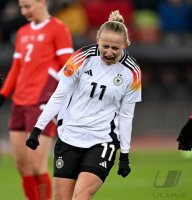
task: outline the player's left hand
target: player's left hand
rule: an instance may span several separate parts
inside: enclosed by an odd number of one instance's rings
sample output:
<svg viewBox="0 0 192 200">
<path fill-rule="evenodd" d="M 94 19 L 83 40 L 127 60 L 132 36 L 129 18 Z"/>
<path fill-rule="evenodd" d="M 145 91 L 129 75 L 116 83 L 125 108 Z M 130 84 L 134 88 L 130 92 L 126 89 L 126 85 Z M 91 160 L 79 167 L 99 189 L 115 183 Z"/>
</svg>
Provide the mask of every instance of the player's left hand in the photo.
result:
<svg viewBox="0 0 192 200">
<path fill-rule="evenodd" d="M 33 150 L 35 150 L 39 145 L 39 138 L 41 131 L 42 130 L 36 127 L 34 127 L 34 128 L 26 142 L 26 146 L 27 146 Z"/>
<path fill-rule="evenodd" d="M 118 175 L 121 175 L 123 177 L 129 176 L 128 175 L 131 171 L 131 169 L 129 163 L 129 157 L 128 159 L 129 154 L 127 153 L 120 153 L 119 164 Z"/>
<path fill-rule="evenodd" d="M 178 143 L 178 150 L 191 151 L 192 147 L 192 118 L 189 118 L 189 120 L 187 122 L 181 130 L 179 135 L 177 139 Z"/>
</svg>

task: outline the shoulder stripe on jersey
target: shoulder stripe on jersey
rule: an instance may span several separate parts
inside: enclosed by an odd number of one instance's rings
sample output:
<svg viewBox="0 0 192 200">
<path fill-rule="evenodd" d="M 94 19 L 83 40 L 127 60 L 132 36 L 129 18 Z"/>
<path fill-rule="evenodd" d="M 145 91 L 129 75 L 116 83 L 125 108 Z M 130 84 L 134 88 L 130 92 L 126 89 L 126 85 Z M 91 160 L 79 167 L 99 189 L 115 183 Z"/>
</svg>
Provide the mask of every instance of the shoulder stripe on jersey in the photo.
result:
<svg viewBox="0 0 192 200">
<path fill-rule="evenodd" d="M 137 79 L 138 82 L 141 78 L 141 73 L 140 69 L 132 59 L 126 59 L 125 63 L 129 65 L 130 68 L 133 68 L 131 69 L 135 72 Z"/>
<path fill-rule="evenodd" d="M 81 62 L 87 58 L 89 58 L 91 56 L 96 56 L 97 54 L 97 46 L 95 45 L 93 46 L 92 46 L 89 48 L 85 47 L 81 49 L 77 52 L 77 54 L 72 57 L 72 62 L 73 60 L 74 64 L 79 64 L 77 63 Z"/>
<path fill-rule="evenodd" d="M 86 59 L 92 56 L 94 56 L 98 55 L 97 45 L 89 45 L 91 46 L 87 46 L 80 49 L 75 52 L 67 62 L 64 68 L 64 75 L 67 76 L 72 76 L 83 63 Z"/>
<path fill-rule="evenodd" d="M 141 88 L 141 71 L 139 67 L 133 59 L 132 57 L 127 54 L 126 55 L 126 56 L 124 60 L 123 59 L 122 64 L 126 67 L 130 69 L 133 75 L 133 81 L 131 87 L 132 90 L 140 90 Z"/>
<path fill-rule="evenodd" d="M 132 71 L 134 71 L 134 73 L 136 77 L 136 81 L 139 82 L 141 81 L 141 71 L 139 67 L 135 62 L 130 56 L 127 56 L 125 60 L 124 59 L 123 64 L 127 67 Z"/>
</svg>

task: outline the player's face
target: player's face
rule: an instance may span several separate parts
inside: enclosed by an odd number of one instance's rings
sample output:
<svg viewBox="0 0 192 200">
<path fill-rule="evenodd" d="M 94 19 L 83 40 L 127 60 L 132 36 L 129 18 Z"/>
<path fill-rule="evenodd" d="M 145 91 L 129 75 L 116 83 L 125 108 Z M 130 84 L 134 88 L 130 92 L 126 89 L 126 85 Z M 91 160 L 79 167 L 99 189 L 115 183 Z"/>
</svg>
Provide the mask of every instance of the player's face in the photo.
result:
<svg viewBox="0 0 192 200">
<path fill-rule="evenodd" d="M 43 7 L 42 0 L 19 0 L 19 5 L 21 12 L 22 15 L 29 21 L 34 21 L 36 23 L 40 23 L 41 21 L 41 16 Z"/>
<path fill-rule="evenodd" d="M 103 61 L 108 65 L 114 64 L 120 60 L 121 58 L 122 52 L 126 47 L 124 36 L 125 35 L 117 33 L 107 30 L 103 30 L 100 35 L 101 36 L 97 39 L 97 43 L 99 46 L 100 55 Z"/>
</svg>

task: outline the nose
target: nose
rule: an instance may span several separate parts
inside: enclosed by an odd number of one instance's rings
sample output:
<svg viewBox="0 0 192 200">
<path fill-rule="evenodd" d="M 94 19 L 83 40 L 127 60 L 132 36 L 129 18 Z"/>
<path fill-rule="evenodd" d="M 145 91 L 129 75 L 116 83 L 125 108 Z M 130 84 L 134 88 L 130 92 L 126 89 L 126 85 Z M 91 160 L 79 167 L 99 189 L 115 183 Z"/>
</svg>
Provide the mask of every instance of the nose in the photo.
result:
<svg viewBox="0 0 192 200">
<path fill-rule="evenodd" d="M 112 49 L 107 49 L 106 51 L 106 55 L 109 56 L 114 55 L 114 53 Z"/>
</svg>

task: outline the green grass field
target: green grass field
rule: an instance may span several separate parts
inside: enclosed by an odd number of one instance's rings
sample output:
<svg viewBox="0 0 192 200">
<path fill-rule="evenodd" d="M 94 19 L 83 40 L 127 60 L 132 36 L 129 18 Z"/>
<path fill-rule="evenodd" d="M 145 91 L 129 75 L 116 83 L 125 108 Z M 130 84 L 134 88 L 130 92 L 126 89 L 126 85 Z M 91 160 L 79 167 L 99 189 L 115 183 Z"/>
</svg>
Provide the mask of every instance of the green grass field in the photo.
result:
<svg viewBox="0 0 192 200">
<path fill-rule="evenodd" d="M 192 157 L 187 158 L 183 156 L 182 152 L 178 151 L 171 151 L 165 150 L 161 151 L 149 150 L 141 150 L 137 151 L 132 151 L 130 155 L 131 166 L 132 170 L 131 174 L 126 178 L 122 178 L 117 175 L 117 161 L 103 187 L 100 190 L 95 196 L 94 200 L 192 200 Z M 14 163 L 10 155 L 0 155 L 0 199 L 5 200 L 24 200 L 22 189 L 20 183 L 20 178 L 16 171 Z M 52 174 L 52 156 L 50 156 L 50 171 Z M 192 156 L 192 152 L 186 152 L 188 153 Z"/>
</svg>

